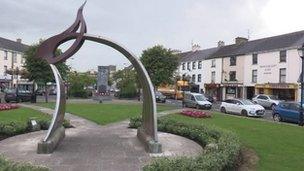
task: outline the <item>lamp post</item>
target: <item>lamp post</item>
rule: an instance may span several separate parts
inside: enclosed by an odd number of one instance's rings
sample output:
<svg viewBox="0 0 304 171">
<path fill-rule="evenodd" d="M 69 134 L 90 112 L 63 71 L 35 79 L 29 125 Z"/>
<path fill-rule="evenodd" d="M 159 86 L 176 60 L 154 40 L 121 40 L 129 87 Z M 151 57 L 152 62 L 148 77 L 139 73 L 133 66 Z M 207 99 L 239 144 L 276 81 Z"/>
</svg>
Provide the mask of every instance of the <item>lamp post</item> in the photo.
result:
<svg viewBox="0 0 304 171">
<path fill-rule="evenodd" d="M 303 74 L 304 68 L 304 44 L 299 48 L 298 49 L 298 53 L 301 59 L 302 64 L 301 67 L 302 68 L 301 71 L 300 79 L 298 80 L 300 80 L 301 88 L 301 97 L 299 117 L 299 126 L 303 126 L 303 109 L 304 87 L 303 88 L 304 84 L 304 77 L 303 79 L 304 73 Z"/>
</svg>

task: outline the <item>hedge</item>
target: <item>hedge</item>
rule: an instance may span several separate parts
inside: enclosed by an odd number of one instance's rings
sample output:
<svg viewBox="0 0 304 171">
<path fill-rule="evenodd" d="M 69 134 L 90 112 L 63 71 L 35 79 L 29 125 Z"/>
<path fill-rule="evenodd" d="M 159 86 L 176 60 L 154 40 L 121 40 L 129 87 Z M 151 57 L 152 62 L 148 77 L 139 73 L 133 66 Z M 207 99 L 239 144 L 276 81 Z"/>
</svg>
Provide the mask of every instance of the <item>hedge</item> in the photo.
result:
<svg viewBox="0 0 304 171">
<path fill-rule="evenodd" d="M 49 171 L 49 169 L 45 167 L 39 166 L 34 166 L 28 163 L 19 163 L 10 161 L 6 159 L 2 156 L 0 156 L 0 170 L 3 171 Z"/>
<path fill-rule="evenodd" d="M 14 122 L 16 121 L 10 122 L 0 122 L 0 135 L 3 135 L 8 137 L 16 135 L 22 134 L 33 131 L 31 130 L 30 119 L 29 119 L 27 123 L 21 122 Z M 41 130 L 47 130 L 49 127 L 51 121 L 50 120 L 42 119 L 38 119 L 37 122 L 40 127 Z M 68 120 L 64 120 L 63 126 L 66 128 L 71 128 L 72 126 Z"/>
<path fill-rule="evenodd" d="M 241 145 L 238 137 L 233 133 L 229 131 L 224 130 L 217 128 L 204 125 L 192 125 L 175 121 L 167 118 L 158 119 L 158 130 L 182 136 L 193 140 L 202 146 L 203 148 L 202 152 L 196 157 L 176 157 L 172 158 L 164 157 L 157 158 L 151 163 L 143 168 L 144 171 L 196 171 L 203 170 L 210 171 L 231 170 L 235 170 L 237 166 L 240 155 Z M 134 117 L 136 118 L 131 118 L 129 126 L 131 128 L 137 128 L 141 126 L 142 121 L 140 117 Z"/>
</svg>

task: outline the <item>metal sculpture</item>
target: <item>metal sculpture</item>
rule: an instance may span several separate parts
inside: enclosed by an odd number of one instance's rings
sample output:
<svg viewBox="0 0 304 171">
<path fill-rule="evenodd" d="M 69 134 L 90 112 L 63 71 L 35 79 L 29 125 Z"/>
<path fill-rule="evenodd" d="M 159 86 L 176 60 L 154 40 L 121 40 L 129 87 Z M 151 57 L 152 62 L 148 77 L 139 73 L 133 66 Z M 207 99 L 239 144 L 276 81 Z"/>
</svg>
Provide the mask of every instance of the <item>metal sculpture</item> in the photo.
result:
<svg viewBox="0 0 304 171">
<path fill-rule="evenodd" d="M 142 127 L 138 129 L 137 136 L 144 144 L 148 152 L 155 153 L 161 152 L 161 145 L 158 141 L 157 131 L 156 104 L 153 85 L 146 70 L 138 58 L 124 47 L 113 41 L 104 37 L 91 35 L 86 34 L 86 24 L 82 13 L 85 3 L 79 8 L 75 22 L 65 31 L 46 40 L 38 48 L 36 57 L 44 59 L 49 63 L 54 74 L 57 88 L 57 95 L 55 113 L 53 114 L 53 118 L 47 134 L 43 141 L 39 142 L 37 153 L 52 153 L 61 140 L 63 139 L 65 135 L 63 125 L 62 127 L 65 113 L 65 94 L 63 81 L 55 65 L 54 64 L 64 61 L 76 53 L 80 49 L 86 39 L 87 40 L 92 41 L 109 46 L 120 52 L 131 62 L 140 78 L 139 80 L 143 89 L 143 105 L 142 116 L 143 122 Z M 59 56 L 54 55 L 56 50 L 61 44 L 73 39 L 75 40 L 71 47 Z"/>
</svg>

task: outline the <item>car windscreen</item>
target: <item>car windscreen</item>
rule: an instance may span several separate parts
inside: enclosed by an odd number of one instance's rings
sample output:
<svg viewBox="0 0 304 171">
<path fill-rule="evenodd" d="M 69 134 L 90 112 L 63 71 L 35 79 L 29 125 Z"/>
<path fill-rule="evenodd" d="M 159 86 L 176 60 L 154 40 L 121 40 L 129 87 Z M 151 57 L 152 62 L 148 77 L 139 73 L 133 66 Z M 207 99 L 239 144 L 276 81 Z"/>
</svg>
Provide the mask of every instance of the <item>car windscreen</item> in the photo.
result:
<svg viewBox="0 0 304 171">
<path fill-rule="evenodd" d="M 11 90 L 6 90 L 6 93 L 16 93 L 16 90 L 14 89 L 9 89 Z"/>
<path fill-rule="evenodd" d="M 207 99 L 202 95 L 195 95 L 196 100 L 199 101 L 205 101 Z"/>
<path fill-rule="evenodd" d="M 254 103 L 249 100 L 243 99 L 245 100 L 239 100 L 245 105 L 254 105 Z"/>
</svg>

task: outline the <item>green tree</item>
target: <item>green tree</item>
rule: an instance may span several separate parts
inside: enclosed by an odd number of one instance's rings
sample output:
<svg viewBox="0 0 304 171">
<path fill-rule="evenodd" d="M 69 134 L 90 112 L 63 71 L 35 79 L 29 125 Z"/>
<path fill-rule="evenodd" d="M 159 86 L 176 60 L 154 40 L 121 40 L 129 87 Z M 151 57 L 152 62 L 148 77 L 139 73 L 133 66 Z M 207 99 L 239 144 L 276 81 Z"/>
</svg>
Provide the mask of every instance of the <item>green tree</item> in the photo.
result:
<svg viewBox="0 0 304 171">
<path fill-rule="evenodd" d="M 39 85 L 43 85 L 45 88 L 45 102 L 48 102 L 48 92 L 47 83 L 50 82 L 54 82 L 54 77 L 50 67 L 46 60 L 45 60 L 41 58 L 37 58 L 35 57 L 38 47 L 41 44 L 40 43 L 29 46 L 29 47 L 25 53 L 24 56 L 26 60 L 25 61 L 24 68 L 26 69 L 27 73 L 25 77 L 31 81 L 33 81 Z M 66 80 L 67 74 L 69 70 L 69 66 L 67 66 L 64 62 L 56 64 L 56 65 L 63 79 Z M 62 53 L 60 49 L 57 49 L 55 53 L 57 55 L 61 54 Z"/>
<path fill-rule="evenodd" d="M 117 71 L 113 76 L 113 81 L 116 82 L 116 86 L 119 90 L 120 89 L 119 97 L 132 98 L 137 96 L 138 94 L 138 89 L 139 85 L 137 77 L 137 74 L 135 70 L 130 68 L 125 68 L 125 69 Z"/>
<path fill-rule="evenodd" d="M 160 45 L 156 45 L 156 46 L 147 49 L 143 51 L 141 58 L 141 60 L 147 71 L 150 77 L 152 82 L 156 89 L 159 85 L 164 84 L 170 84 L 174 82 L 174 80 L 173 76 L 178 66 L 178 58 L 171 50 L 164 47 Z"/>
<path fill-rule="evenodd" d="M 86 98 L 89 96 L 87 89 L 90 86 L 94 86 L 92 85 L 96 84 L 96 77 L 92 76 L 88 73 L 82 73 L 74 72 L 70 72 L 68 75 L 69 90 L 69 95 L 71 95 L 75 97 L 79 97 Z"/>
</svg>

